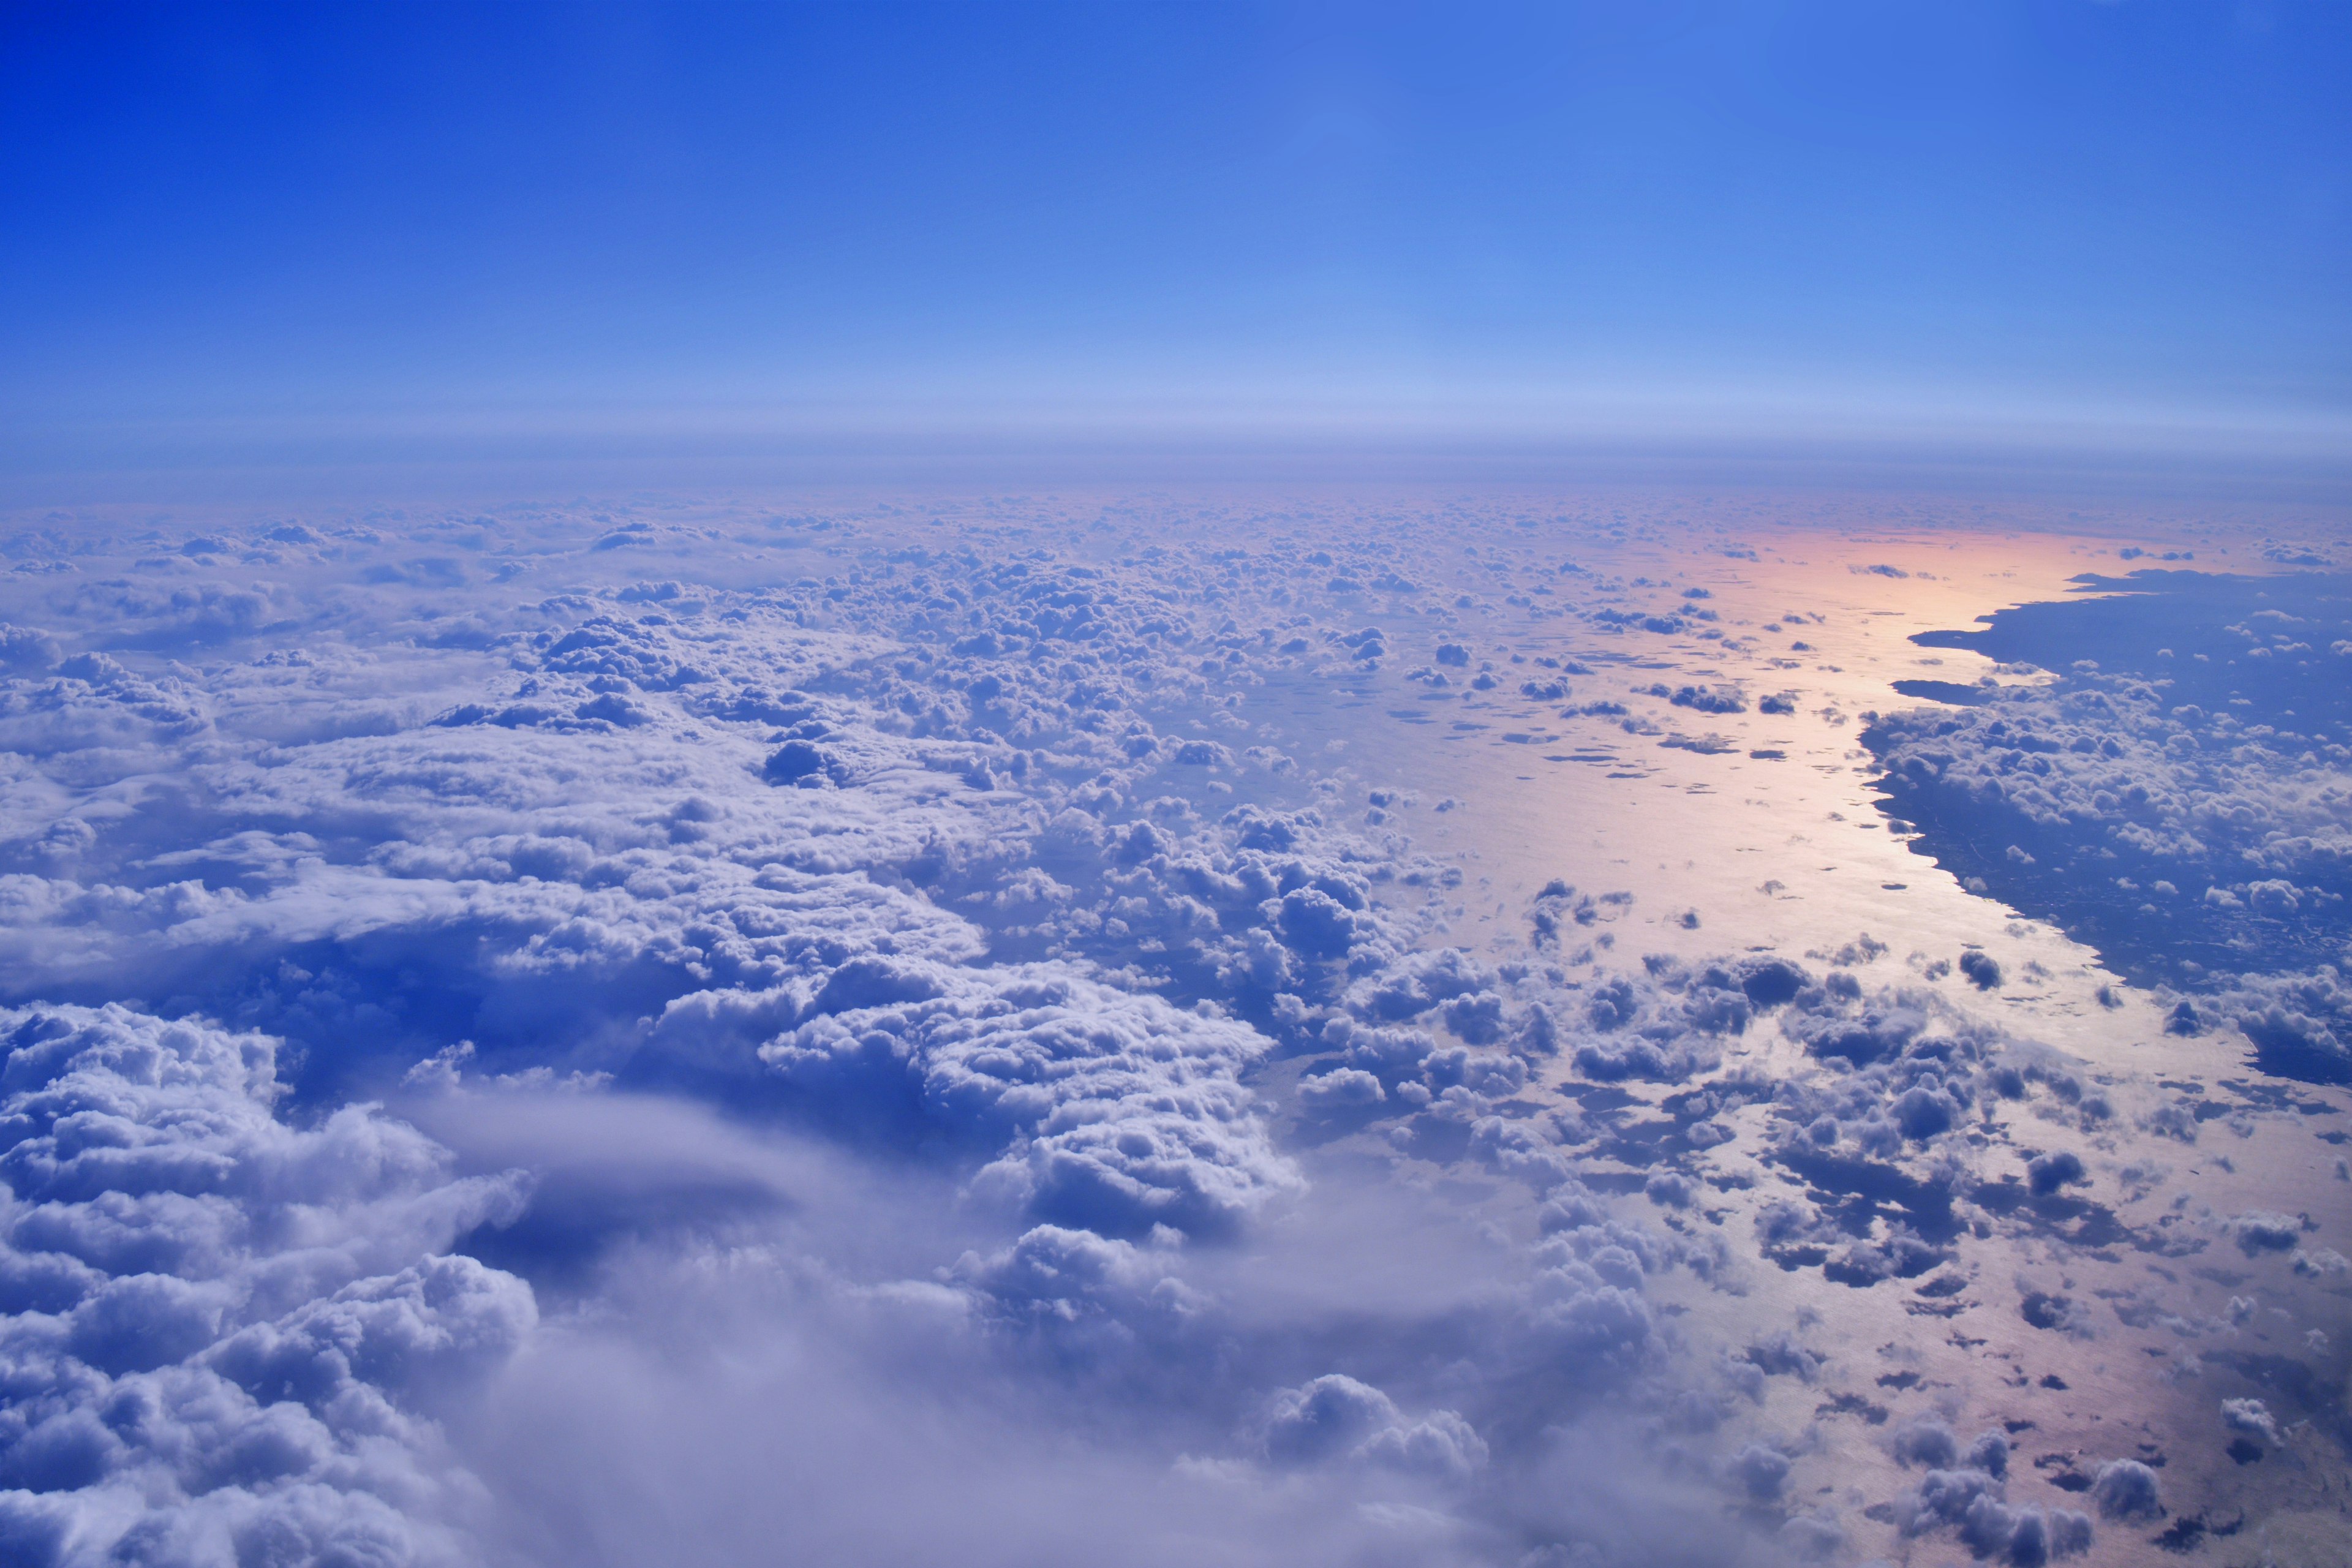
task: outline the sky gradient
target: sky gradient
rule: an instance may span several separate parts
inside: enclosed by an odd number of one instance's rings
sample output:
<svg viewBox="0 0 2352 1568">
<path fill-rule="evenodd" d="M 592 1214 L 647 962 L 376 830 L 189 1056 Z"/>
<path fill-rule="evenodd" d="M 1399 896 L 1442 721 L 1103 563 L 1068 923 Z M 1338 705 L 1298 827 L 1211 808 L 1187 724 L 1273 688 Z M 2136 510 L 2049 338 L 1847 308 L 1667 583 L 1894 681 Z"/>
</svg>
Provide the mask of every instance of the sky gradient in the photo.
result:
<svg viewBox="0 0 2352 1568">
<path fill-rule="evenodd" d="M 175 7 L 12 5 L 1 27 L 0 419 L 14 487 L 40 473 L 488 453 L 1062 442 L 1651 446 L 1827 442 L 2164 450 L 2333 467 L 2352 423 L 2347 259 L 2352 253 L 2352 16 L 2334 5 L 1707 4 L 1422 9 L 1349 6 Z"/>
</svg>

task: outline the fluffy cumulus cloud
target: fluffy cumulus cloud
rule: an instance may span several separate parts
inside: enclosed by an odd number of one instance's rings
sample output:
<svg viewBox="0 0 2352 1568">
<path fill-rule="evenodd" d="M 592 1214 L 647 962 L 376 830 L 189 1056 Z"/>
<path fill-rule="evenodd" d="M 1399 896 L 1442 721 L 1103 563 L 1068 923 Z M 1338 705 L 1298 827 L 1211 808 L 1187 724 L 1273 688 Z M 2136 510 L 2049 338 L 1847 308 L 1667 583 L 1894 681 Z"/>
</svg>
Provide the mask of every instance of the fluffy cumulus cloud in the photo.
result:
<svg viewBox="0 0 2352 1568">
<path fill-rule="evenodd" d="M 1037 964 L 977 977 L 859 959 L 834 972 L 812 999 L 805 1017 L 759 1047 L 759 1058 L 825 1107 L 824 1115 L 878 1122 L 909 1120 L 908 1136 L 952 1138 L 992 1156 L 976 1179 L 1007 1191 L 1026 1213 L 1118 1236 L 1143 1235 L 1162 1225 L 1197 1236 L 1223 1229 L 1296 1179 L 1271 1148 L 1241 1074 L 1268 1045 L 1246 1026 L 1173 1009 L 1157 997 L 1137 997 Z"/>
<path fill-rule="evenodd" d="M 1340 1462 L 1381 1465 L 1452 1479 L 1465 1479 L 1487 1460 L 1486 1444 L 1457 1413 L 1442 1410 L 1409 1421 L 1384 1392 L 1335 1373 L 1278 1393 L 1269 1404 L 1259 1441 L 1264 1455 L 1274 1464 L 1287 1467 Z"/>
<path fill-rule="evenodd" d="M 576 511 L 212 527 L 166 538 L 26 527 L 0 606 L 0 1535 L 11 1562 L 180 1563 L 731 1562 L 789 1539 L 845 1560 L 1548 1563 L 1821 1561 L 1932 1538 L 2023 1564 L 2091 1550 L 2090 1517 L 2041 1493 L 1920 1377 L 1829 1341 L 1777 1291 L 1933 1328 L 1979 1307 L 2041 1355 L 2159 1308 L 1992 1264 L 2116 1247 L 2174 1261 L 2211 1247 L 2286 1280 L 2324 1274 L 2326 1221 L 2259 1210 L 2130 1209 L 2164 1175 L 2113 1157 L 2122 1136 L 2193 1142 L 2216 1102 L 2119 1083 L 1959 1004 L 1870 939 L 1801 959 L 1726 932 L 1718 953 L 1634 954 L 1636 891 L 1554 884 L 1486 925 L 1470 866 L 1408 830 L 1454 810 L 1340 766 L 1310 717 L 1375 689 L 1514 717 L 1507 747 L 1571 717 L 1660 734 L 1613 700 L 1561 710 L 1592 664 L 1512 650 L 1495 628 L 1538 625 L 1608 665 L 1676 638 L 1727 660 L 1752 646 L 1702 590 L 1591 574 L 1517 529 L 1434 563 L 1420 530 L 1307 528 L 1239 510 L 1186 531 L 1066 516 L 1053 543 L 1011 508 L 960 516 Z M 2189 1009 L 2330 1049 L 2342 1005 L 2324 973 L 2199 992 Z M 2223 889 L 2270 919 L 2325 845 L 2284 818 L 2241 826 L 2272 858 Z M 2073 1489 L 2121 1529 L 2162 1510 L 2147 1462 L 2118 1458 Z M 1623 693 L 1732 724 L 1750 689 L 1721 674 Z"/>
<path fill-rule="evenodd" d="M 0 1430 L 0 1530 L 13 1563 L 466 1562 L 464 1530 L 483 1501 L 480 1485 L 451 1458 L 432 1417 L 436 1403 L 511 1355 L 537 1321 L 533 1293 L 523 1281 L 448 1251 L 459 1235 L 519 1214 L 526 1194 L 520 1177 L 455 1176 L 447 1151 L 366 1106 L 349 1106 L 300 1131 L 278 1119 L 275 1041 L 122 1009 L 35 1006 L 2 1013 L 0 1279 L 8 1315 L 0 1335 L 9 1381 Z"/>
</svg>

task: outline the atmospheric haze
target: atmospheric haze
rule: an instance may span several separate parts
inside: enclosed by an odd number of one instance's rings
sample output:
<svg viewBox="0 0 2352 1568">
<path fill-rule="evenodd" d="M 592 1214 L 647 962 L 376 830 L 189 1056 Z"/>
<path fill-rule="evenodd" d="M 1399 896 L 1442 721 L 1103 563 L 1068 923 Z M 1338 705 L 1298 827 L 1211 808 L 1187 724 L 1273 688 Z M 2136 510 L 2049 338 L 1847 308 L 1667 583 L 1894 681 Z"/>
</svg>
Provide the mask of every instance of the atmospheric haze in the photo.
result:
<svg viewBox="0 0 2352 1568">
<path fill-rule="evenodd" d="M 1701 5 L 1547 7 L 13 7 L 0 34 L 0 1563 L 29 1568 L 724 1568 L 772 1562 L 877 1568 L 1767 1568 L 1786 1564 L 2342 1564 L 2352 1534 L 2352 515 L 2347 509 L 2347 22 L 2320 6 Z"/>
</svg>

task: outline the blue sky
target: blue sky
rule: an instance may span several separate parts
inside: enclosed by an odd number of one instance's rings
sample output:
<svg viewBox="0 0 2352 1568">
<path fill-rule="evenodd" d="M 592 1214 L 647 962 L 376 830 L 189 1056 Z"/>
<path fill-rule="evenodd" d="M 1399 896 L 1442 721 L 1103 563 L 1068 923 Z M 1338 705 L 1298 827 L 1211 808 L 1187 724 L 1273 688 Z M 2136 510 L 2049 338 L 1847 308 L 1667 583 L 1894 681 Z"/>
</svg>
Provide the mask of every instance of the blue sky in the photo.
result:
<svg viewBox="0 0 2352 1568">
<path fill-rule="evenodd" d="M 669 434 L 1124 430 L 1178 440 L 1214 432 L 1679 439 L 1733 432 L 2201 440 L 2310 453 L 2340 449 L 2351 408 L 2352 14 L 2337 5 L 2036 4 L 1689 4 L 1515 6 L 8 6 L 0 38 L 0 341 L 7 465 L 136 463 L 292 432 L 408 444 Z"/>
</svg>

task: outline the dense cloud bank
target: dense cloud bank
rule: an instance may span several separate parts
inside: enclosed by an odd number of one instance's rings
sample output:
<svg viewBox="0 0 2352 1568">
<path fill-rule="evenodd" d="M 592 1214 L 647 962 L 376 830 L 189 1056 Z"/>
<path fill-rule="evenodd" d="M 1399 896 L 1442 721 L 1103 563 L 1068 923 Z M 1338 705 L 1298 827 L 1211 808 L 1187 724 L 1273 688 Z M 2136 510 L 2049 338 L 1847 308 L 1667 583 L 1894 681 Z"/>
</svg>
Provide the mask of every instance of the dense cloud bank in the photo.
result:
<svg viewBox="0 0 2352 1568">
<path fill-rule="evenodd" d="M 2051 916 L 2132 976 L 2192 992 L 2178 1026 L 2237 1025 L 2271 1071 L 2339 1082 L 2352 1072 L 2352 1028 L 2336 976 L 2352 934 L 2352 600 L 2341 577 L 2233 579 L 2152 572 L 2089 584 L 2118 596 L 2001 612 L 1984 631 L 1919 641 L 1969 647 L 2056 672 L 2053 681 L 1974 689 L 1966 705 L 1881 717 L 1864 737 L 1885 767 L 1890 810 L 1919 826 L 1916 847 L 2017 908 Z"/>
<path fill-rule="evenodd" d="M 464 1527 L 483 1505 L 482 1488 L 445 1452 L 429 1414 L 443 1394 L 502 1361 L 533 1329 L 537 1313 L 527 1284 L 447 1250 L 459 1235 L 517 1216 L 528 1196 L 522 1176 L 456 1177 L 448 1152 L 365 1106 L 349 1106 L 300 1131 L 276 1119 L 273 1042 L 122 1009 L 35 1006 L 1 1014 L 0 1171 L 7 1184 L 0 1249 L 0 1362 L 8 1371 L 0 1433 L 0 1538 L 12 1563 L 467 1562 Z"/>
<path fill-rule="evenodd" d="M 1410 684 L 1556 709 L 1590 665 L 1485 650 L 1502 616 L 1602 639 L 1732 640 L 1700 592 L 1592 576 L 1510 532 L 1442 565 L 1370 526 L 1349 550 L 1268 520 L 1228 519 L 1191 545 L 1136 544 L 1109 519 L 1057 550 L 1011 521 L 552 515 L 220 531 L 100 552 L 57 529 L 15 538 L 0 689 L 0 995 L 5 1384 L 0 1398 L 0 1540 L 29 1563 L 732 1562 L 783 1541 L 849 1561 L 1631 1563 L 1835 1560 L 1916 1538 L 2025 1564 L 2081 1552 L 2160 1507 L 2132 1452 L 2100 1455 L 2090 1514 L 1951 1425 L 1968 1401 L 1825 1336 L 1800 1289 L 1941 1331 L 2017 1256 L 2053 1265 L 2000 1300 L 2022 1332 L 2069 1344 L 2103 1330 L 2063 1261 L 2086 1252 L 2242 1259 L 2249 1297 L 2342 1272 L 2326 1217 L 2140 1204 L 2165 1174 L 2110 1157 L 2126 1133 L 2187 1146 L 2204 1123 L 2288 1110 L 2110 1080 L 1958 1005 L 1868 936 L 1816 954 L 1637 955 L 1616 945 L 1636 893 L 1552 883 L 1473 952 L 1465 869 L 1415 847 L 1417 800 L 1318 754 L 1315 724 L 1399 654 Z M 2331 1410 L 2311 1380 L 2264 1396 L 2273 1447 Z M 1750 700 L 1727 679 L 1658 686 L 1665 708 L 1733 716 Z M 2339 1016 L 2324 973 L 2273 994 L 2282 1030 Z"/>
</svg>

